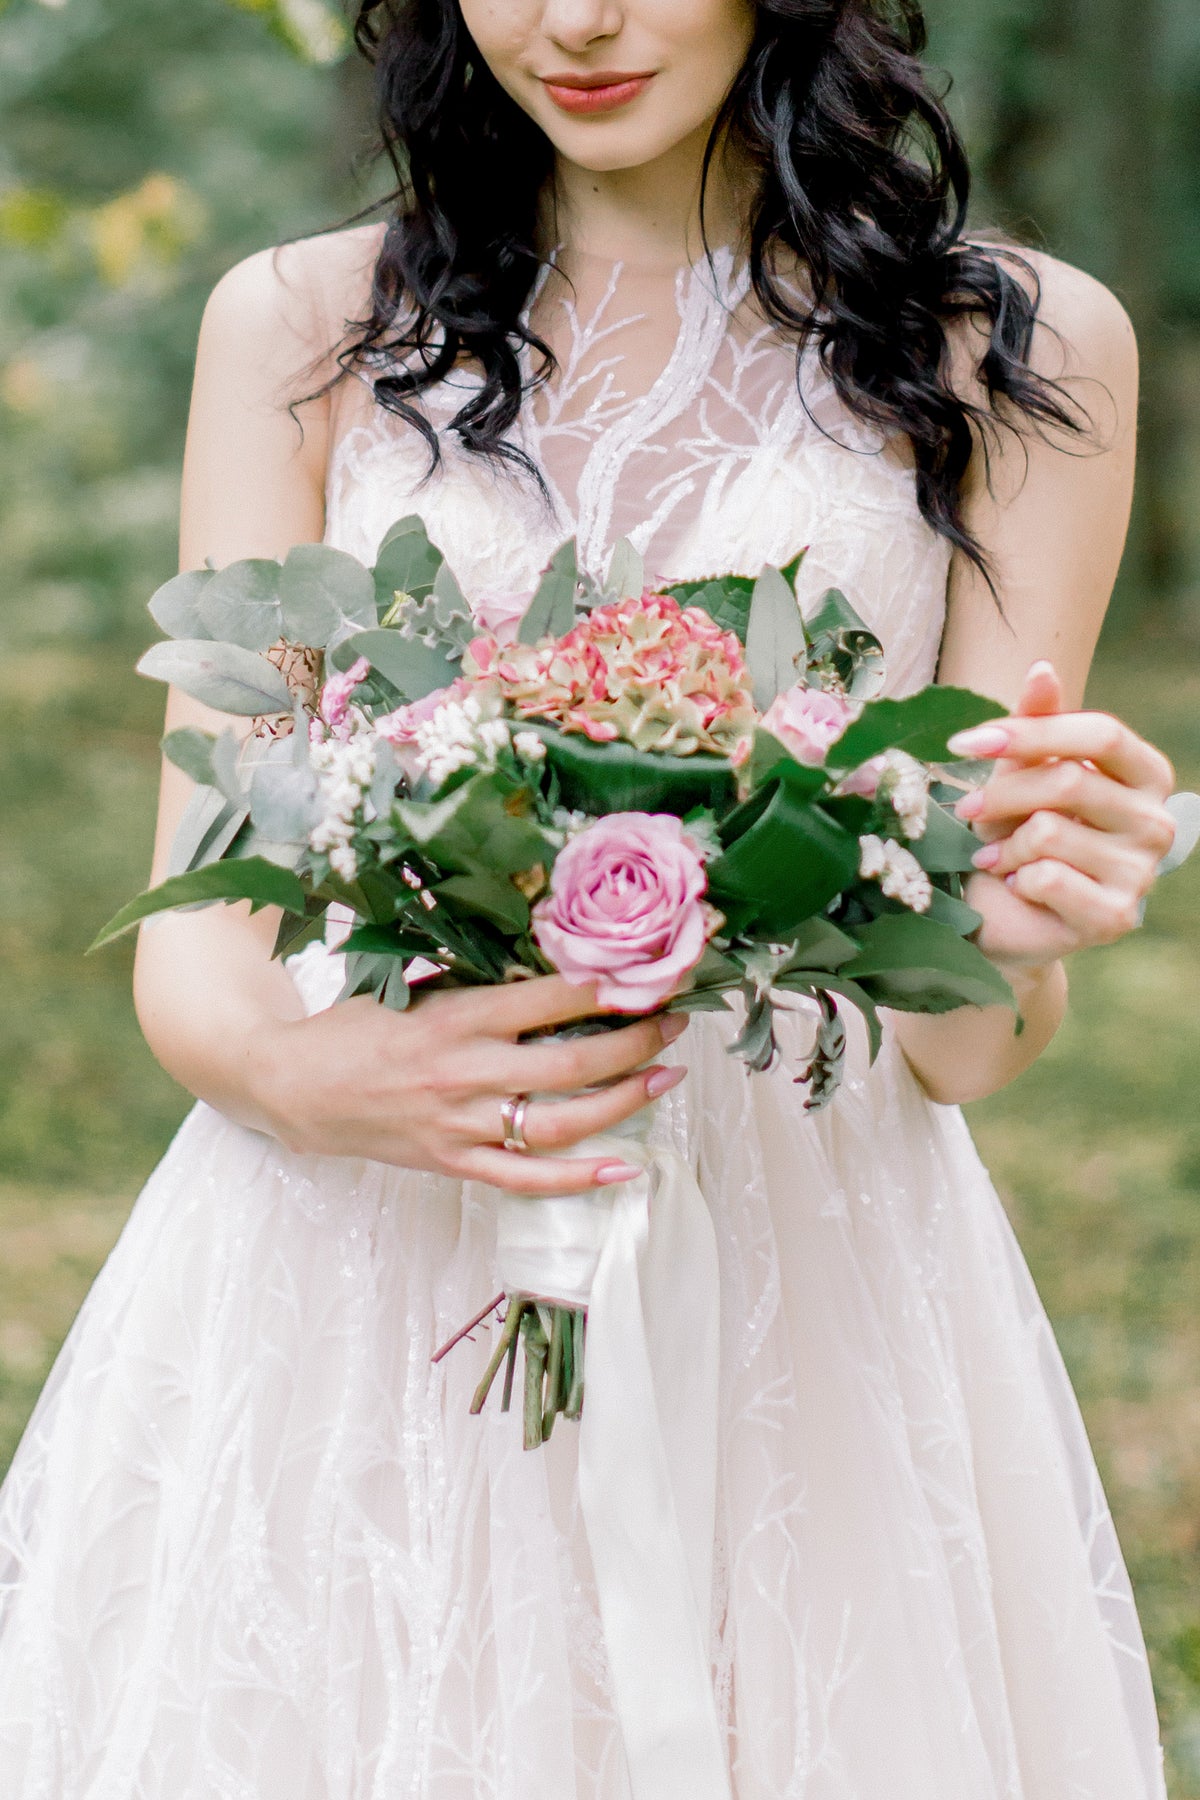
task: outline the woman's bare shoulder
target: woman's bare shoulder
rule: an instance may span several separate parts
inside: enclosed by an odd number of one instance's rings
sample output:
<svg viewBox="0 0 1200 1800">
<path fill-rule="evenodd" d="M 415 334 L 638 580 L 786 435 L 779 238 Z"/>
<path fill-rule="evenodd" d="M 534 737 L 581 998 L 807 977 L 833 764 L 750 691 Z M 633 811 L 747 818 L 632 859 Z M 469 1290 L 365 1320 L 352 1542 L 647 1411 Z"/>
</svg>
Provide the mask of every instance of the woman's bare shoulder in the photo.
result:
<svg viewBox="0 0 1200 1800">
<path fill-rule="evenodd" d="M 1136 370 L 1136 341 L 1130 317 L 1118 297 L 1100 281 L 1081 269 L 1040 249 L 984 238 L 975 245 L 1000 259 L 1036 302 L 1038 326 L 1033 347 L 1033 365 L 1053 378 L 1079 376 L 1119 380 Z"/>
<path fill-rule="evenodd" d="M 369 303 L 372 274 L 385 227 L 372 223 L 295 240 L 256 252 L 231 267 L 214 288 L 205 307 L 204 333 L 225 342 L 238 357 L 265 355 L 268 366 L 283 376 L 289 371 L 310 373 L 328 361 L 344 337 L 348 322 L 363 317 Z"/>
</svg>

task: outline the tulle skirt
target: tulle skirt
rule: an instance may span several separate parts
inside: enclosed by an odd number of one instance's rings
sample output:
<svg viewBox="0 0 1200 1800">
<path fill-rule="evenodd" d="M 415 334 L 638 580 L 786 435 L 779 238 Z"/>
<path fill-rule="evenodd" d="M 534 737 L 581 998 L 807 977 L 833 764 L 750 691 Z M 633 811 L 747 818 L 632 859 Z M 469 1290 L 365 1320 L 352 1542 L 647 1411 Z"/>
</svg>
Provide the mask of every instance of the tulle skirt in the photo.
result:
<svg viewBox="0 0 1200 1800">
<path fill-rule="evenodd" d="M 626 1800 L 628 1790 L 574 1483 L 574 1428 L 561 1425 L 544 1452 L 523 1453 L 516 1416 L 467 1414 L 488 1333 L 433 1366 L 431 1352 L 494 1292 L 490 1191 L 362 1161 L 297 1156 L 197 1105 L 150 1180 L 61 1352 L 0 1496 L 0 1794 L 19 1800 Z M 705 1015 L 682 1040 L 690 1075 L 659 1107 L 659 1126 L 691 1160 L 715 1220 L 721 1259 L 722 1394 L 712 1666 L 737 1800 L 1162 1800 L 1161 1756 L 1145 1655 L 1125 1571 L 1077 1408 L 1041 1305 L 959 1112 L 929 1104 L 893 1049 L 870 1070 L 856 1034 L 847 1085 L 827 1113 L 807 1116 L 788 1068 L 751 1078 L 726 1053 L 729 1022 Z M 317 947 L 290 965 L 311 1008 L 331 999 L 337 962 Z"/>
</svg>

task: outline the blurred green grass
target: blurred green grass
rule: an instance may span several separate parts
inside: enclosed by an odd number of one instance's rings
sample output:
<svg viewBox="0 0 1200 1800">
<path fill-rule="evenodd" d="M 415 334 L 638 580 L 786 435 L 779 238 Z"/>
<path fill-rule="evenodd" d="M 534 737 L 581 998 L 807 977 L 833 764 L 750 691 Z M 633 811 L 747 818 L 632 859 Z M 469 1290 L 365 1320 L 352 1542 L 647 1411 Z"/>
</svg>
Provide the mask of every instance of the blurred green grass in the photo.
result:
<svg viewBox="0 0 1200 1800">
<path fill-rule="evenodd" d="M 1194 1096 L 1200 1069 L 1200 867 L 1188 867 L 1156 894 L 1144 929 L 1113 949 L 1075 960 L 1070 1021 L 1033 1072 L 971 1113 L 976 1135 L 1010 1208 L 1072 1371 L 1138 1588 L 1167 1735 L 1175 1800 L 1200 1800 L 1200 1112 Z M 86 960 L 81 953 L 97 926 L 144 881 L 151 837 L 161 691 L 132 677 L 129 642 L 14 650 L 0 666 L 0 701 L 8 727 L 0 757 L 0 844 L 7 895 L 0 913 L 0 960 L 7 972 L 0 1035 L 0 1468 L 6 1466 L 53 1357 L 134 1196 L 186 1109 L 186 1098 L 156 1065 L 139 1037 L 129 997 L 131 949 L 127 942 Z M 1182 783 L 1200 787 L 1200 669 L 1171 642 L 1106 645 L 1090 696 L 1144 729 L 1175 758 Z"/>
</svg>

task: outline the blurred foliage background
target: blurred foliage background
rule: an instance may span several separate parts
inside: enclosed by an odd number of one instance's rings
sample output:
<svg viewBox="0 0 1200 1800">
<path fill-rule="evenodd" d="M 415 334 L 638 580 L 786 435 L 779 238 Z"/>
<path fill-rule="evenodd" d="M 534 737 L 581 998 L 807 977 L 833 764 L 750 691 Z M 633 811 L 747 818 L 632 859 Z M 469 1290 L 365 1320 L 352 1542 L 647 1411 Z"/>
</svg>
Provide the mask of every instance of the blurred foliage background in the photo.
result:
<svg viewBox="0 0 1200 1800">
<path fill-rule="evenodd" d="M 160 693 L 131 670 L 150 635 L 144 600 L 173 569 L 178 474 L 196 326 L 207 290 L 228 265 L 259 246 L 335 224 L 370 198 L 368 85 L 326 0 L 0 0 L 0 718 L 0 1469 L 6 1464 L 58 1346 L 135 1195 L 187 1105 L 141 1044 L 128 995 L 129 953 L 81 958 L 92 932 L 145 878 L 151 833 Z M 1078 1386 L 1138 1588 L 1162 1707 L 1175 1800 L 1200 1800 L 1200 1198 L 1198 870 L 1164 884 L 1144 930 L 1113 950 L 1075 961 L 1072 1020 L 1034 1073 L 973 1112 L 973 1126 L 1011 1209 Z M 1200 787 L 1200 8 L 1179 0 L 931 0 L 932 59 L 954 75 L 952 102 L 976 158 L 976 218 L 1080 263 L 1118 290 L 1137 322 L 1144 358 L 1143 454 L 1137 520 L 1092 688 L 1095 702 L 1121 712 L 1169 750 L 1185 784 Z"/>
</svg>

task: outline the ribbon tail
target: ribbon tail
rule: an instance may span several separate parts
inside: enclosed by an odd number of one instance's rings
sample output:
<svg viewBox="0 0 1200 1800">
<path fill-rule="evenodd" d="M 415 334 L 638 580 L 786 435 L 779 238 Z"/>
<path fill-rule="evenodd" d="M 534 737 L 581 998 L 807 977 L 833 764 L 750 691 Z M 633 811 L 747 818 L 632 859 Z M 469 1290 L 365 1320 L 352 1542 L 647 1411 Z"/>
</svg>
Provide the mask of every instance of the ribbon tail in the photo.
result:
<svg viewBox="0 0 1200 1800">
<path fill-rule="evenodd" d="M 717 1458 L 719 1296 L 715 1235 L 707 1206 L 686 1164 L 671 1150 L 648 1152 L 646 1174 L 618 1190 L 589 1300 L 584 1404 L 579 1449 L 580 1501 L 594 1568 L 616 1708 L 626 1751 L 633 1800 L 732 1800 L 728 1762 L 714 1697 L 709 1646 Z"/>
</svg>

